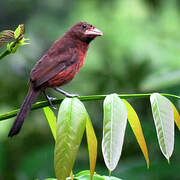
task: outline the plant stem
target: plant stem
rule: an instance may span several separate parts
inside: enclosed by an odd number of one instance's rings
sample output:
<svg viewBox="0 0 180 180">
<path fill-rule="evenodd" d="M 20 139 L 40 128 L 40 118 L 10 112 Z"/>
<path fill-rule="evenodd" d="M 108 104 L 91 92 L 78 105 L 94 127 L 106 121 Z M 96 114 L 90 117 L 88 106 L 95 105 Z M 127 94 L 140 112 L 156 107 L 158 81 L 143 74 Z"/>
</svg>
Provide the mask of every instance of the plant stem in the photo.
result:
<svg viewBox="0 0 180 180">
<path fill-rule="evenodd" d="M 0 60 L 3 60 L 1 59 L 8 55 L 11 54 L 11 53 L 12 52 L 7 49 L 5 50 L 1 53 L 0 54 Z M 15 46 L 17 42 L 18 41 L 14 41 L 11 45 L 11 48 L 15 47 Z"/>
<path fill-rule="evenodd" d="M 119 97 L 123 99 L 140 98 L 149 98 L 151 94 L 124 94 L 122 95 L 118 95 Z M 93 95 L 89 96 L 83 96 L 77 97 L 82 101 L 86 101 L 101 100 L 105 100 L 103 99 L 107 96 L 105 95 Z M 3 120 L 8 119 L 12 117 L 16 116 L 19 110 L 20 109 L 16 109 L 16 110 L 11 111 L 0 115 L 0 121 Z M 49 105 L 48 101 L 40 101 L 42 102 L 38 102 L 34 104 L 33 105 L 31 109 L 32 110 L 38 109 L 41 108 L 48 106 L 49 106 Z M 176 95 L 160 93 L 160 94 L 164 96 L 169 97 L 176 99 L 179 99 L 180 101 L 180 96 L 176 96 Z M 63 100 L 65 98 L 56 98 L 58 99 L 52 100 L 52 101 L 54 105 L 56 104 L 60 104 Z"/>
<path fill-rule="evenodd" d="M 6 49 L 6 50 L 1 53 L 0 54 L 0 60 L 11 53 L 11 52 Z"/>
</svg>

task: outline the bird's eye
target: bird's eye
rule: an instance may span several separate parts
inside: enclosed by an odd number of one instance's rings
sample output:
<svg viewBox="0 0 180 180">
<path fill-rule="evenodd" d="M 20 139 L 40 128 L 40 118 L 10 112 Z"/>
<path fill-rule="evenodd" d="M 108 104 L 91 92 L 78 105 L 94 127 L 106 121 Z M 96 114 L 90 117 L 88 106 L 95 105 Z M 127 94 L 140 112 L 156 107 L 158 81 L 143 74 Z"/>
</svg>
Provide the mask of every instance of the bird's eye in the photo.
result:
<svg viewBox="0 0 180 180">
<path fill-rule="evenodd" d="M 86 24 L 82 24 L 82 26 L 84 29 L 88 26 Z"/>
</svg>

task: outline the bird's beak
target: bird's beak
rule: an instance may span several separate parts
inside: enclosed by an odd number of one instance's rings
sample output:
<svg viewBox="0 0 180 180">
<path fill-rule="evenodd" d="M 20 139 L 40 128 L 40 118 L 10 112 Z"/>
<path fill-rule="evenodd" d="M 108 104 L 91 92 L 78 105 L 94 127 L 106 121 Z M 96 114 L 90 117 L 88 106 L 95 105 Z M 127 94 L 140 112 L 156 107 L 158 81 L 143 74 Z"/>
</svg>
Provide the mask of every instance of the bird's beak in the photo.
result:
<svg viewBox="0 0 180 180">
<path fill-rule="evenodd" d="M 92 27 L 94 28 L 89 29 L 85 31 L 85 35 L 99 36 L 102 36 L 103 34 L 99 29 Z"/>
</svg>

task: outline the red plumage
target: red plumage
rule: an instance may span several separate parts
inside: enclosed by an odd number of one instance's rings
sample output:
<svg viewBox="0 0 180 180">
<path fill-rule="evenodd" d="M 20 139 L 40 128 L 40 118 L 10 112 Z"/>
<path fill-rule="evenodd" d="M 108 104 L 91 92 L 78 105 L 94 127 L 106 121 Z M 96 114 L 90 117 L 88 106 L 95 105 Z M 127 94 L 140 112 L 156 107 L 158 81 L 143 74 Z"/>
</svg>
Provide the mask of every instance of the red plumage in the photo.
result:
<svg viewBox="0 0 180 180">
<path fill-rule="evenodd" d="M 82 66 L 84 62 L 89 45 L 90 42 L 97 36 L 101 36 L 103 33 L 91 25 L 85 22 L 79 22 L 69 29 L 60 39 L 55 42 L 47 52 L 35 65 L 31 72 L 30 77 L 30 87 L 27 95 L 16 118 L 10 131 L 8 136 L 11 137 L 19 133 L 20 130 L 27 115 L 40 92 L 45 92 L 45 88 L 51 87 L 55 88 L 60 92 L 69 97 L 73 97 L 75 96 L 56 88 L 65 84 L 66 84 L 72 80 L 78 72 Z"/>
</svg>

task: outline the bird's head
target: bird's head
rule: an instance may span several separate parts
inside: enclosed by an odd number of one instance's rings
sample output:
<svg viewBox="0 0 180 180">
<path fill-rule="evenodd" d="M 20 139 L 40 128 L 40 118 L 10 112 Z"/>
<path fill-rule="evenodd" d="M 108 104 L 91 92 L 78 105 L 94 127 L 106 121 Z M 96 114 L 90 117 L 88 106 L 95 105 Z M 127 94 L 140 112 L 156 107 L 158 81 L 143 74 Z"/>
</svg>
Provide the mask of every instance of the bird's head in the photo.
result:
<svg viewBox="0 0 180 180">
<path fill-rule="evenodd" d="M 73 26 L 72 26 L 68 32 L 69 32 L 72 37 L 87 43 L 90 44 L 88 43 L 94 39 L 94 38 L 98 36 L 102 36 L 104 34 L 101 31 L 90 24 L 89 24 L 86 22 L 79 22 L 77 23 Z"/>
</svg>

